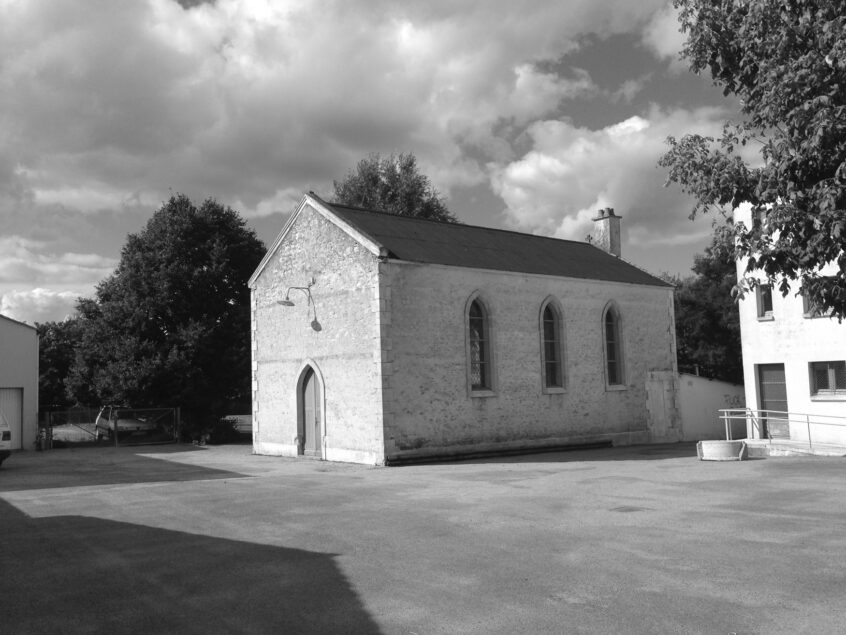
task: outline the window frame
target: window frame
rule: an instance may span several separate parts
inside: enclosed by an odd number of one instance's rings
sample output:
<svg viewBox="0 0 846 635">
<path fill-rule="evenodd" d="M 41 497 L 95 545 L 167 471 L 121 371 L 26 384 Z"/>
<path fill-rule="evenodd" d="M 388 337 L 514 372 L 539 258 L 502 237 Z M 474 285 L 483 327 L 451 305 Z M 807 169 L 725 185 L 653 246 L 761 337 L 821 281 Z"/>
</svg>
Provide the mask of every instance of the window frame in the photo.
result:
<svg viewBox="0 0 846 635">
<path fill-rule="evenodd" d="M 756 307 L 757 319 L 760 321 L 769 321 L 774 320 L 773 307 L 773 285 L 766 283 L 768 284 L 759 284 L 756 288 Z M 765 309 L 764 302 L 765 296 L 769 297 L 769 310 Z"/>
<path fill-rule="evenodd" d="M 619 310 L 614 302 L 609 302 L 603 310 L 600 328 L 601 328 L 603 373 L 606 391 L 626 390 L 626 367 L 624 350 L 623 321 Z M 617 382 L 611 383 L 609 368 L 609 343 L 607 322 L 610 315 L 613 320 L 617 356 L 615 360 L 617 367 Z"/>
<path fill-rule="evenodd" d="M 466 348 L 466 378 L 468 395 L 472 397 L 488 397 L 495 396 L 496 379 L 492 338 L 493 333 L 491 312 L 489 307 L 479 293 L 473 293 L 466 303 L 464 314 L 464 321 Z M 483 361 L 479 362 L 485 365 L 487 372 L 485 378 L 486 382 L 480 385 L 474 385 L 473 378 L 473 367 L 474 363 L 473 346 L 474 339 L 470 321 L 474 304 L 480 308 L 482 323 L 482 346 L 481 350 Z"/>
<path fill-rule="evenodd" d="M 804 287 L 800 292 L 803 304 L 803 317 L 809 319 L 815 319 L 819 318 L 830 317 L 830 314 L 824 313 L 819 306 L 812 302 L 806 293 Z M 835 276 L 825 276 L 821 279 L 833 280 Z"/>
<path fill-rule="evenodd" d="M 557 300 L 553 297 L 549 297 L 541 303 L 539 314 L 539 333 L 541 388 L 543 393 L 548 394 L 562 393 L 567 391 L 567 381 L 565 347 L 565 333 L 563 313 Z M 548 377 L 548 366 L 552 362 L 557 368 L 558 380 L 557 384 L 550 384 Z M 553 316 L 552 325 L 554 340 L 547 339 L 546 324 L 547 324 L 546 315 L 547 310 Z M 557 358 L 551 362 L 547 359 L 547 343 L 552 343 L 553 350 Z"/>
<path fill-rule="evenodd" d="M 827 360 L 823 361 L 812 361 L 808 363 L 809 383 L 809 392 L 812 401 L 846 401 L 846 361 L 842 360 Z M 819 388 L 817 385 L 817 367 L 825 364 L 828 377 L 828 388 Z M 842 371 L 844 374 L 844 383 L 843 387 L 837 387 L 837 370 L 834 365 L 842 365 Z M 830 388 L 833 384 L 834 388 Z"/>
</svg>

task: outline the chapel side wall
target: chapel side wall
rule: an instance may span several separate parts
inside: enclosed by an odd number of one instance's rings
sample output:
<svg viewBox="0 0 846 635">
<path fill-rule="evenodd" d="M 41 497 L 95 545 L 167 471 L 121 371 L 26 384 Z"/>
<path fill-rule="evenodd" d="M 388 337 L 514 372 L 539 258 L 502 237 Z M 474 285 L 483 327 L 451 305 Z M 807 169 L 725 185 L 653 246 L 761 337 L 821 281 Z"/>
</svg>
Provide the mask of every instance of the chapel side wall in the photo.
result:
<svg viewBox="0 0 846 635">
<path fill-rule="evenodd" d="M 386 426 L 386 452 L 390 456 L 433 453 L 446 448 L 525 447 L 544 444 L 611 440 L 616 443 L 645 442 L 649 439 L 646 385 L 648 371 L 675 371 L 675 355 L 671 332 L 671 294 L 667 288 L 488 271 L 453 267 L 394 263 L 386 275 L 391 287 L 392 422 Z M 470 396 L 467 372 L 465 309 L 471 294 L 478 291 L 490 314 L 496 396 L 476 397 Z M 566 392 L 547 394 L 542 388 L 539 320 L 541 304 L 550 295 L 557 299 L 563 315 Z M 602 317 L 605 306 L 613 299 L 622 318 L 626 390 L 605 389 Z"/>
<path fill-rule="evenodd" d="M 275 255 L 255 282 L 252 290 L 253 416 L 254 451 L 258 454 L 295 456 L 297 452 L 297 382 L 307 362 L 316 365 L 324 389 L 325 459 L 375 464 L 383 462 L 381 357 L 378 351 L 379 329 L 378 261 L 375 256 L 335 225 L 307 206 L 295 221 Z M 297 305 L 293 307 L 280 306 L 277 301 L 284 298 L 287 286 L 305 286 L 312 277 L 316 282 L 311 289 L 320 330 L 311 328 L 313 313 L 308 310 L 305 294 L 293 290 L 289 296 Z"/>
</svg>

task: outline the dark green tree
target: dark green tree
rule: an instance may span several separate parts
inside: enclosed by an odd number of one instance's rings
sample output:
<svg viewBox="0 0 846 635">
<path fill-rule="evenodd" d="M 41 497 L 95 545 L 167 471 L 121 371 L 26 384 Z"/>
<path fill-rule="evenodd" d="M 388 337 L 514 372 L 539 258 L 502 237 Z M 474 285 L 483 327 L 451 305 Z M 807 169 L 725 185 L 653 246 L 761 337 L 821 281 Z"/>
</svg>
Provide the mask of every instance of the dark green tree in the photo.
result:
<svg viewBox="0 0 846 635">
<path fill-rule="evenodd" d="M 79 318 L 70 318 L 59 322 L 54 321 L 36 324 L 39 342 L 39 410 L 43 412 L 53 409 L 65 408 L 73 404 L 66 390 L 65 382 L 74 359 L 80 335 Z"/>
<path fill-rule="evenodd" d="M 230 402 L 250 400 L 250 320 L 248 279 L 265 252 L 264 246 L 236 212 L 210 199 L 197 208 L 185 195 L 174 196 L 155 213 L 140 233 L 128 235 L 117 270 L 97 286 L 95 298 L 81 300 L 77 307 L 80 318 L 81 340 L 68 380 L 69 389 L 81 404 L 111 403 L 136 407 L 181 406 L 184 420 L 196 430 L 212 423 Z"/>
<path fill-rule="evenodd" d="M 428 178 L 419 172 L 414 154 L 401 154 L 382 157 L 378 154 L 373 154 L 358 163 L 355 170 L 348 173 L 343 182 L 334 181 L 334 193 L 333 202 L 346 205 L 387 212 L 395 214 L 451 222 L 458 222 L 453 214 L 448 210 L 441 197 Z"/>
<path fill-rule="evenodd" d="M 746 272 L 760 270 L 786 295 L 797 282 L 814 303 L 842 319 L 846 314 L 846 66 L 846 12 L 842 3 L 829 0 L 674 0 L 687 41 L 682 53 L 694 73 L 708 72 L 725 95 L 738 98 L 741 121 L 725 123 L 721 139 L 692 135 L 667 139 L 670 147 L 659 163 L 669 170 L 669 179 L 697 198 L 691 216 L 712 208 L 733 210 L 743 203 L 750 203 L 756 220 L 751 227 L 737 224 L 737 254 L 744 259 Z M 838 275 L 823 278 L 819 270 L 828 263 L 838 264 Z M 741 294 L 755 283 L 748 278 L 737 287 Z"/>
<path fill-rule="evenodd" d="M 685 372 L 699 372 L 707 376 L 737 383 L 743 383 L 743 374 L 738 307 L 732 298 L 731 291 L 736 283 L 736 265 L 734 257 L 734 232 L 732 226 L 722 226 L 716 230 L 711 244 L 704 253 L 694 256 L 693 275 L 683 278 L 665 275 L 664 279 L 676 285 L 675 300 L 675 316 L 679 370 Z"/>
</svg>

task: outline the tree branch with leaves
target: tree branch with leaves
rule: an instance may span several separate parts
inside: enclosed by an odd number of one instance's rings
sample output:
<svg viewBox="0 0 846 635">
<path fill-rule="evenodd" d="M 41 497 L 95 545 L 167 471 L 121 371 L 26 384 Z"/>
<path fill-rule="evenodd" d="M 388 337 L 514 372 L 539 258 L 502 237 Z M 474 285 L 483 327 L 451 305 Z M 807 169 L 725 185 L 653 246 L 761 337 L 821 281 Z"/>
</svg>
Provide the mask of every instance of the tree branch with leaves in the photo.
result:
<svg viewBox="0 0 846 635">
<path fill-rule="evenodd" d="M 674 0 L 687 41 L 682 53 L 694 73 L 708 72 L 725 94 L 739 97 L 742 122 L 727 122 L 719 139 L 694 135 L 668 139 L 669 149 L 658 164 L 668 169 L 668 183 L 676 183 L 696 199 L 691 217 L 715 208 L 729 214 L 743 204 L 751 205 L 753 217 L 762 221 L 736 225 L 736 257 L 744 259 L 746 276 L 737 289 L 742 293 L 757 284 L 752 272 L 761 272 L 786 295 L 797 284 L 816 305 L 840 319 L 846 316 L 846 92 L 846 19 L 840 3 L 812 0 Z M 760 146 L 754 160 L 743 159 L 742 152 L 750 142 Z M 823 268 L 836 264 L 837 275 L 822 276 Z"/>
</svg>

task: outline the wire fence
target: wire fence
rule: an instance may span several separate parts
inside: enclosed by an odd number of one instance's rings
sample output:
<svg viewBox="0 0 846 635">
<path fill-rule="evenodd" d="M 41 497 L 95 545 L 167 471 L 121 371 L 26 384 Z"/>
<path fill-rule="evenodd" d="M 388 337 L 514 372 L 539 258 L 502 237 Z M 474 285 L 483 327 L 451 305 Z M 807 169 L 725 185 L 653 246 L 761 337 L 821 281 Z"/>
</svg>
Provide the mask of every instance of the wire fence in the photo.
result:
<svg viewBox="0 0 846 635">
<path fill-rule="evenodd" d="M 99 409 L 87 408 L 83 407 L 45 413 L 40 425 L 36 446 L 39 449 L 85 445 L 108 444 L 116 446 L 173 443 L 178 440 L 180 429 L 179 408 L 129 408 L 106 406 Z"/>
</svg>

